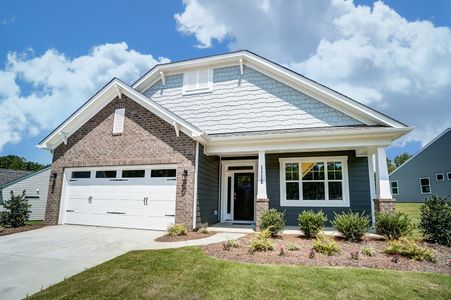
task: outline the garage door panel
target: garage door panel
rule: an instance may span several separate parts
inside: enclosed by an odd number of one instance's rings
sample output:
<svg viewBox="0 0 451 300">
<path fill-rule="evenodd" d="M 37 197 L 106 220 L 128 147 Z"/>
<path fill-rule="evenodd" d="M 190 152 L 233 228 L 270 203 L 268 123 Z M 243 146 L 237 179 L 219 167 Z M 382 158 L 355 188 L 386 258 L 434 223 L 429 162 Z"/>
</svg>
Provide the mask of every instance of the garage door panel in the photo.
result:
<svg viewBox="0 0 451 300">
<path fill-rule="evenodd" d="M 64 222 L 71 224 L 81 224 L 101 226 L 140 228 L 164 230 L 170 224 L 175 223 L 176 179 L 172 178 L 159 177 L 155 178 L 150 177 L 152 166 L 142 168 L 150 170 L 145 173 L 147 177 L 141 178 L 128 178 L 127 180 L 99 178 L 90 178 L 67 181 L 66 192 Z M 91 171 L 91 175 L 96 172 L 87 168 L 83 170 Z"/>
</svg>

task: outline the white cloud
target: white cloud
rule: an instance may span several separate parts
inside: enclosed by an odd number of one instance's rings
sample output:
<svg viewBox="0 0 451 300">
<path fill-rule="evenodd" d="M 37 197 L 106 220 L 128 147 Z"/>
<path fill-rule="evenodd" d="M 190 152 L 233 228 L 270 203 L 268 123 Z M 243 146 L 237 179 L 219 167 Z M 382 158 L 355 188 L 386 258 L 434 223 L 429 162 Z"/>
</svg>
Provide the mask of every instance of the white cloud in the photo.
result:
<svg viewBox="0 0 451 300">
<path fill-rule="evenodd" d="M 129 48 L 125 42 L 115 44 L 106 44 L 94 47 L 89 54 L 74 58 L 70 58 L 54 49 L 47 50 L 42 56 L 35 56 L 32 51 L 25 53 L 8 53 L 7 62 L 4 69 L 0 69 L 0 121 L 0 150 L 7 143 L 16 143 L 28 136 L 33 136 L 53 129 L 83 103 L 102 86 L 116 76 L 130 84 L 159 61 L 150 55 L 142 54 Z M 160 61 L 168 61 L 161 57 Z"/>
<path fill-rule="evenodd" d="M 415 140 L 424 144 L 444 129 L 451 126 L 451 29 L 446 27 L 437 27 L 429 21 L 408 21 L 387 5 L 377 1 L 372 7 L 355 5 L 352 1 L 333 0 L 329 1 L 266 1 L 252 0 L 243 2 L 235 0 L 220 1 L 192 0 L 185 2 L 185 11 L 176 16 L 179 30 L 187 34 L 193 34 L 202 46 L 209 47 L 216 41 L 226 41 L 231 50 L 249 49 L 285 65 L 375 108 L 410 125 L 416 126 L 416 130 L 402 141 Z"/>
</svg>

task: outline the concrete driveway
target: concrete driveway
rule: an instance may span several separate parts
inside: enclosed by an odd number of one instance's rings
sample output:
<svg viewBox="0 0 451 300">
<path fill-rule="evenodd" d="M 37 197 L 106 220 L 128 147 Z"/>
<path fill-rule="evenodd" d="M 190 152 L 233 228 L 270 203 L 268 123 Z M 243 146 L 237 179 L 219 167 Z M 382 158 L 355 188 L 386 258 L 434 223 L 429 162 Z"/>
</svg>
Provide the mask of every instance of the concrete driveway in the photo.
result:
<svg viewBox="0 0 451 300">
<path fill-rule="evenodd" d="M 83 226 L 59 225 L 61 226 L 51 226 L 31 231 L 0 237 L 0 299 L 21 299 L 66 278 L 118 256 L 131 250 L 153 248 L 153 240 L 164 233 L 157 231 L 111 228 Z"/>
</svg>

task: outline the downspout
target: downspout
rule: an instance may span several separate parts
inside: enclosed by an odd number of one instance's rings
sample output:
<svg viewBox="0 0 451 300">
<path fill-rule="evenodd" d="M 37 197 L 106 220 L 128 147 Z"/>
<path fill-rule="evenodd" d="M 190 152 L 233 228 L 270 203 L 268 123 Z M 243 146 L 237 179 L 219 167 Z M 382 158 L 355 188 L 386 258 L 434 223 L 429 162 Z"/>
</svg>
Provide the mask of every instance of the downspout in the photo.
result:
<svg viewBox="0 0 451 300">
<path fill-rule="evenodd" d="M 197 191 L 198 184 L 198 180 L 199 160 L 199 143 L 197 140 L 196 144 L 195 159 L 195 176 L 194 187 L 193 214 L 193 230 L 196 228 L 197 222 L 196 223 L 197 217 L 197 197 L 198 191 Z"/>
</svg>

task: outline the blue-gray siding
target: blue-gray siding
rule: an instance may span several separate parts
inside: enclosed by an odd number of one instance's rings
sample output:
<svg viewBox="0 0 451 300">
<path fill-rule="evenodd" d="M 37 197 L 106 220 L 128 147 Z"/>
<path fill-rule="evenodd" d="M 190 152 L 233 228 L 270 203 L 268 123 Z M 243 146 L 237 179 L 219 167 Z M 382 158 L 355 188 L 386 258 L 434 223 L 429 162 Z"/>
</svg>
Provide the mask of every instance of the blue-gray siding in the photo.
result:
<svg viewBox="0 0 451 300">
<path fill-rule="evenodd" d="M 327 215 L 329 220 L 333 220 L 335 212 L 339 213 L 350 209 L 355 212 L 364 212 L 369 215 L 371 214 L 371 200 L 369 181 L 368 162 L 366 157 L 356 157 L 354 151 L 348 151 L 344 152 L 325 152 L 303 153 L 294 153 L 270 154 L 266 155 L 267 185 L 268 196 L 270 201 L 270 208 L 275 208 L 278 210 L 286 212 L 286 219 L 287 225 L 297 225 L 297 218 L 299 213 L 306 209 L 321 210 Z M 350 208 L 342 207 L 323 207 L 319 208 L 311 207 L 292 207 L 280 206 L 280 177 L 279 158 L 296 157 L 307 157 L 309 156 L 348 156 L 348 170 L 349 184 L 350 204 Z"/>
<path fill-rule="evenodd" d="M 451 180 L 447 180 L 447 172 L 451 172 L 451 131 L 449 128 L 442 136 L 437 139 L 397 170 L 389 176 L 390 182 L 394 181 L 398 181 L 399 194 L 392 196 L 399 202 L 424 202 L 425 198 L 430 195 L 425 194 L 421 194 L 420 187 L 420 178 L 429 177 L 431 186 L 431 194 L 435 194 L 443 196 L 451 196 Z M 445 181 L 436 181 L 436 173 L 443 173 L 445 177 Z"/>
<path fill-rule="evenodd" d="M 196 223 L 198 227 L 207 224 L 209 225 L 217 223 L 218 217 L 214 212 L 219 212 L 218 206 L 219 202 L 219 188 L 220 168 L 219 157 L 215 156 L 208 156 L 204 154 L 203 146 L 199 144 L 198 176 L 197 197 L 197 206 Z"/>
</svg>

